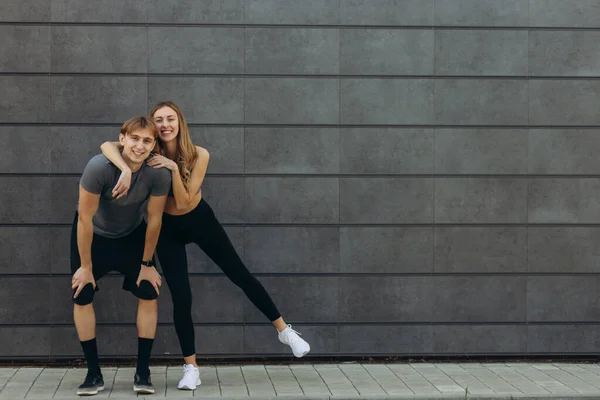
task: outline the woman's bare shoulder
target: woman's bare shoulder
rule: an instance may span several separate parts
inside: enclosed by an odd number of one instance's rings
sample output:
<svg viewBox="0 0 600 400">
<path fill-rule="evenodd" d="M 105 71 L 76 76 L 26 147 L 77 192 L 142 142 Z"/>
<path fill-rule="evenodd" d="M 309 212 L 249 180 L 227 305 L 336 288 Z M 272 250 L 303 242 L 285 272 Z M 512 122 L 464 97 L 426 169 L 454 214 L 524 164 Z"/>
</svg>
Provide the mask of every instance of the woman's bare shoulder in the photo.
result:
<svg viewBox="0 0 600 400">
<path fill-rule="evenodd" d="M 202 157 L 203 156 L 205 157 L 209 155 L 209 151 L 204 148 L 196 145 L 196 150 L 198 154 L 198 156 Z"/>
</svg>

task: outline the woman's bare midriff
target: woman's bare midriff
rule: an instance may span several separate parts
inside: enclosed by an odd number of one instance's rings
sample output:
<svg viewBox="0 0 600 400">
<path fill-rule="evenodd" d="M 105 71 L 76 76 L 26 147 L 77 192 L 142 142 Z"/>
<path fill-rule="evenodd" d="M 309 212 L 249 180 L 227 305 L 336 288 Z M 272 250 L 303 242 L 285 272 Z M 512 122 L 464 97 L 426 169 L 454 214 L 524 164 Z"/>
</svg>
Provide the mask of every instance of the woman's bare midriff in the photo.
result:
<svg viewBox="0 0 600 400">
<path fill-rule="evenodd" d="M 200 202 L 202 197 L 200 191 L 194 198 L 189 207 L 184 209 L 178 210 L 176 206 L 175 199 L 172 197 L 168 197 L 168 198 L 164 211 L 166 213 L 174 216 L 183 215 L 188 213 L 194 209 Z"/>
</svg>

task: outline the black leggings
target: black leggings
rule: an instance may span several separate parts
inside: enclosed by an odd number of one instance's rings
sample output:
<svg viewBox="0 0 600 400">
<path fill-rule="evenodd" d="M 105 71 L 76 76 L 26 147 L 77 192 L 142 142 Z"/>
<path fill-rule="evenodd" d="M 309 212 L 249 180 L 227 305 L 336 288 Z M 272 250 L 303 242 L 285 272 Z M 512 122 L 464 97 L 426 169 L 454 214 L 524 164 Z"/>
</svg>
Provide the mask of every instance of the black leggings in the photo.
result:
<svg viewBox="0 0 600 400">
<path fill-rule="evenodd" d="M 281 316 L 269 295 L 260 282 L 249 272 L 236 252 L 225 231 L 216 218 L 211 208 L 203 198 L 196 208 L 189 213 L 179 216 L 164 214 L 161 232 L 157 247 L 157 253 L 164 275 L 172 296 L 174 324 L 183 356 L 187 357 L 195 354 L 195 342 L 193 321 L 191 316 L 192 296 L 189 278 L 185 245 L 192 242 L 197 244 L 223 271 L 232 282 L 242 289 L 251 302 L 272 322 Z"/>
</svg>

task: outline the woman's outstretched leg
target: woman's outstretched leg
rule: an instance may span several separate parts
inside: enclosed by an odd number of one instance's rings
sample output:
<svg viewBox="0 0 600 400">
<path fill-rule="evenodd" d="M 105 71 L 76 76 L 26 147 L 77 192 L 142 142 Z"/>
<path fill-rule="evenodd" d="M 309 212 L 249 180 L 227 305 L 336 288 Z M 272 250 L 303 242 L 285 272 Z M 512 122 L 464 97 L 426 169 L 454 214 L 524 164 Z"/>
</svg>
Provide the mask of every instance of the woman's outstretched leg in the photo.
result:
<svg viewBox="0 0 600 400">
<path fill-rule="evenodd" d="M 192 239 L 223 271 L 232 282 L 243 290 L 250 301 L 271 321 L 278 331 L 279 340 L 291 347 L 295 356 L 302 357 L 311 350 L 307 342 L 300 338 L 297 332 L 287 325 L 264 286 L 250 273 L 240 258 L 223 228 L 218 221 L 209 205 L 203 199 L 198 206 L 199 225 Z"/>
</svg>

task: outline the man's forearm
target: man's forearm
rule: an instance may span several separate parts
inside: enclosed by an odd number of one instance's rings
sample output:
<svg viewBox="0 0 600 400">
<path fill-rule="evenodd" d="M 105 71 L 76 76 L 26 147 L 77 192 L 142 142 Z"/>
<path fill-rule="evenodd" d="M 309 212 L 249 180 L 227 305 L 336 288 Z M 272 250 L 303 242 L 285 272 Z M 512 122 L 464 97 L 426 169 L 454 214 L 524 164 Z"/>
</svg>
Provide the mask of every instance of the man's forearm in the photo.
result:
<svg viewBox="0 0 600 400">
<path fill-rule="evenodd" d="M 79 216 L 78 220 L 77 231 L 77 238 L 78 248 L 80 257 L 81 267 L 92 269 L 92 265 L 91 250 L 93 238 L 93 225 L 91 219 L 88 221 Z"/>
<path fill-rule="evenodd" d="M 159 236 L 162 223 L 162 215 L 158 217 L 148 217 L 147 227 L 146 231 L 144 253 L 143 260 L 150 260 L 154 253 L 157 243 Z"/>
</svg>

